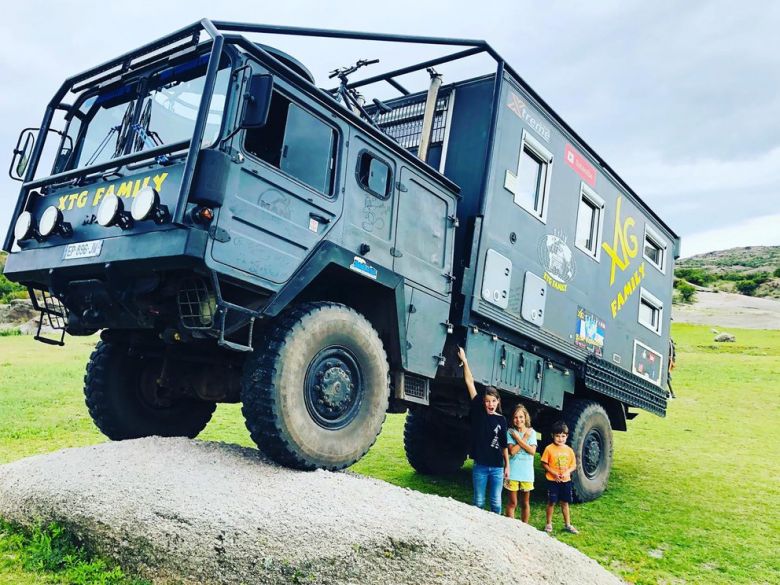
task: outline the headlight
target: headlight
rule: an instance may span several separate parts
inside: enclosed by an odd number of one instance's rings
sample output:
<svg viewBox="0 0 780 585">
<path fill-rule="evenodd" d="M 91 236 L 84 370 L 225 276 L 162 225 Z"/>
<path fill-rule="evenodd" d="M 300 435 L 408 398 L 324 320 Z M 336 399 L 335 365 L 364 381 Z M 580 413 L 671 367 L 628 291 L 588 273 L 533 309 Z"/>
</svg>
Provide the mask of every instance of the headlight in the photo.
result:
<svg viewBox="0 0 780 585">
<path fill-rule="evenodd" d="M 33 219 L 30 212 L 24 211 L 18 216 L 14 229 L 14 236 L 17 241 L 22 241 L 32 235 L 33 229 Z"/>
<path fill-rule="evenodd" d="M 62 212 L 55 206 L 48 206 L 43 213 L 39 222 L 39 232 L 41 236 L 45 237 L 50 235 L 58 227 L 62 220 Z"/>
<path fill-rule="evenodd" d="M 148 218 L 154 210 L 159 202 L 159 197 L 157 191 L 151 187 L 148 186 L 143 188 L 136 194 L 131 207 L 131 215 L 134 220 L 141 221 Z"/>
<path fill-rule="evenodd" d="M 104 197 L 99 206 L 97 212 L 97 222 L 104 227 L 109 227 L 115 223 L 123 209 L 122 201 L 115 194 L 109 194 L 108 196 Z"/>
</svg>

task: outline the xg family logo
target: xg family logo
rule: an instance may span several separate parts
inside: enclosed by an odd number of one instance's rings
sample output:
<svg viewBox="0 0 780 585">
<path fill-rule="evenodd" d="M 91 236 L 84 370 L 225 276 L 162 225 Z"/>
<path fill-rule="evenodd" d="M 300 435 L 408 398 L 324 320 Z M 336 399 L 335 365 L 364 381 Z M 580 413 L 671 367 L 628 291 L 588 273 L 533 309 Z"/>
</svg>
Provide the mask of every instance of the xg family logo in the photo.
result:
<svg viewBox="0 0 780 585">
<path fill-rule="evenodd" d="M 610 286 L 614 286 L 617 267 L 623 272 L 630 266 L 631 262 L 639 253 L 639 242 L 637 236 L 632 231 L 636 223 L 634 218 L 630 216 L 626 217 L 625 221 L 621 221 L 622 196 L 618 196 L 616 207 L 616 213 L 612 245 L 602 242 L 602 247 L 611 259 Z M 612 317 L 616 318 L 617 314 L 625 305 L 629 296 L 636 291 L 645 275 L 645 265 L 644 260 L 624 285 L 613 298 L 610 303 Z"/>
</svg>

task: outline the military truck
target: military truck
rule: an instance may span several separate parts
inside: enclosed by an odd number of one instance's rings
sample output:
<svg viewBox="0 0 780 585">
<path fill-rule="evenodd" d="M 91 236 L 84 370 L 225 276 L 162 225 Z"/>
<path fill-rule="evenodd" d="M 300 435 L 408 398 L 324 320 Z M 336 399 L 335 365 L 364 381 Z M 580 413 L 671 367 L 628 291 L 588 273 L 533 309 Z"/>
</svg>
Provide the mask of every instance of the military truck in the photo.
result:
<svg viewBox="0 0 780 585">
<path fill-rule="evenodd" d="M 4 274 L 27 287 L 44 323 L 60 333 L 36 336 L 43 342 L 63 344 L 65 335 L 101 334 L 84 376 L 86 403 L 97 428 L 114 441 L 152 435 L 194 437 L 206 426 L 218 402 L 240 402 L 253 441 L 275 461 L 301 469 L 341 469 L 359 460 L 374 443 L 388 412 L 407 412 L 404 441 L 408 461 L 421 473 L 445 473 L 460 469 L 468 455 L 467 395 L 456 355 L 458 344 L 466 348 L 477 382 L 500 389 L 506 409 L 522 401 L 532 412 L 536 429 L 544 433 L 557 418 L 567 420 L 579 462 L 574 488 L 578 501 L 593 499 L 604 491 L 612 462 L 613 430 L 624 431 L 639 409 L 665 415 L 670 364 L 670 319 L 673 259 L 678 256 L 679 238 L 485 41 L 310 29 L 203 20 L 67 79 L 49 102 L 39 129 L 22 131 L 8 172 L 23 182 L 3 248 L 10 253 Z M 306 67 L 288 53 L 255 41 L 257 34 L 313 37 L 448 47 L 439 57 L 354 80 L 375 59 L 333 69 L 331 87 L 319 87 Z M 463 71 L 475 61 L 491 63 L 484 74 L 461 80 L 445 78 L 438 70 Z"/>
</svg>

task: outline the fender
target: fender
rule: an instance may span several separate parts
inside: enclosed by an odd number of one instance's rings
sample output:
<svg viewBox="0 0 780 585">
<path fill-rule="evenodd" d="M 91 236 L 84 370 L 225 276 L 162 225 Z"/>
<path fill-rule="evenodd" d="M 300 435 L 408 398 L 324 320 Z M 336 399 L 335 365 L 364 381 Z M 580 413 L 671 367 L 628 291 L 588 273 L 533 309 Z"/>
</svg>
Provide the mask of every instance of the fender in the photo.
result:
<svg viewBox="0 0 780 585">
<path fill-rule="evenodd" d="M 271 299 L 262 310 L 263 315 L 270 318 L 275 317 L 297 299 L 305 295 L 315 281 L 327 271 L 342 271 L 353 282 L 365 282 L 369 287 L 385 289 L 393 299 L 394 313 L 392 317 L 393 333 L 387 347 L 391 363 L 399 364 L 404 369 L 407 364 L 406 304 L 403 277 L 389 269 L 374 263 L 330 241 L 323 241 L 316 245 L 312 252 L 288 281 Z"/>
</svg>

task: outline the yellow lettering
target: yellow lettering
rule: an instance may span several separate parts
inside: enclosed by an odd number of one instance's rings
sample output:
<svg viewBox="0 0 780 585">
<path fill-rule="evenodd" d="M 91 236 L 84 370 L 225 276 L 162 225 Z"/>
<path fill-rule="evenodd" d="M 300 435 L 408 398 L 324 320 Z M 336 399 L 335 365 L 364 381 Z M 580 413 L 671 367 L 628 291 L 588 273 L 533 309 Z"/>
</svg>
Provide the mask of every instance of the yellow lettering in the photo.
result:
<svg viewBox="0 0 780 585">
<path fill-rule="evenodd" d="M 630 260 L 637 255 L 639 246 L 637 238 L 634 234 L 630 233 L 630 229 L 635 225 L 635 220 L 631 217 L 627 217 L 625 221 L 621 223 L 621 218 L 622 196 L 618 196 L 616 204 L 616 215 L 613 233 L 613 240 L 612 245 L 607 244 L 606 242 L 602 243 L 602 247 L 611 259 L 610 286 L 614 284 L 616 266 L 622 273 L 629 266 Z"/>
<path fill-rule="evenodd" d="M 78 193 L 73 193 L 68 196 L 69 203 L 68 210 L 74 209 L 73 208 L 75 203 L 79 195 Z"/>
<path fill-rule="evenodd" d="M 641 275 L 641 279 L 645 277 L 645 262 L 642 262 L 639 266 L 639 271 Z"/>
<path fill-rule="evenodd" d="M 107 187 L 105 192 L 104 197 L 108 197 L 109 195 L 113 195 L 115 192 L 115 186 L 116 185 L 112 184 Z"/>
<path fill-rule="evenodd" d="M 66 208 L 67 195 L 64 195 L 59 197 L 59 203 L 58 208 L 61 210 L 65 210 Z"/>
<path fill-rule="evenodd" d="M 626 299 L 632 294 L 633 290 L 633 282 L 634 281 L 630 280 L 624 285 L 623 291 L 623 295 Z"/>
<path fill-rule="evenodd" d="M 158 175 L 155 175 L 152 179 L 156 191 L 160 192 L 162 185 L 169 173 L 165 172 Z"/>
<path fill-rule="evenodd" d="M 141 179 L 137 180 L 136 179 L 132 195 L 135 196 L 135 195 L 141 188 Z"/>
<path fill-rule="evenodd" d="M 618 300 L 614 299 L 611 301 L 611 305 L 612 317 L 615 318 L 617 314 L 617 301 Z"/>
<path fill-rule="evenodd" d="M 98 204 L 100 200 L 106 189 L 105 187 L 98 187 L 93 198 L 92 205 L 93 207 Z"/>
<path fill-rule="evenodd" d="M 116 194 L 119 197 L 131 197 L 132 191 L 133 181 L 127 181 L 120 184 Z"/>
<path fill-rule="evenodd" d="M 619 292 L 618 291 L 617 298 L 617 307 L 618 311 L 620 310 L 625 303 L 625 301 L 623 295 Z"/>
<path fill-rule="evenodd" d="M 77 204 L 78 208 L 83 208 L 86 204 L 88 199 L 88 195 L 89 191 L 88 190 L 84 190 L 78 195 Z"/>
</svg>

